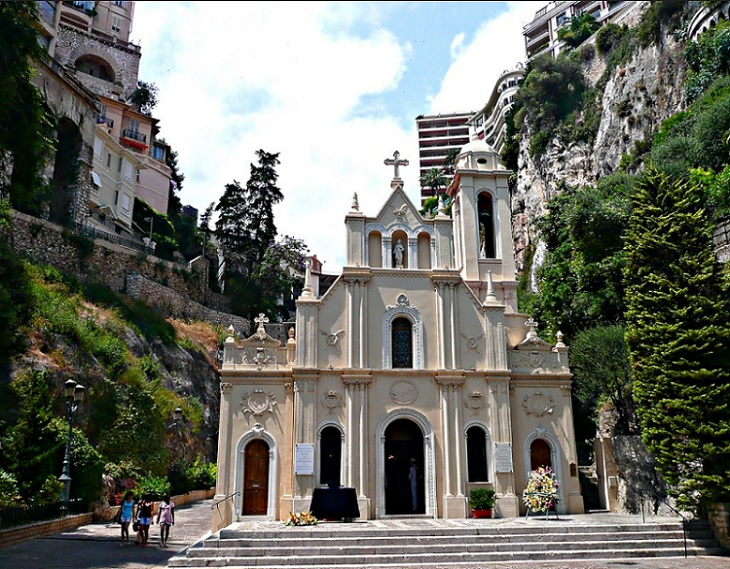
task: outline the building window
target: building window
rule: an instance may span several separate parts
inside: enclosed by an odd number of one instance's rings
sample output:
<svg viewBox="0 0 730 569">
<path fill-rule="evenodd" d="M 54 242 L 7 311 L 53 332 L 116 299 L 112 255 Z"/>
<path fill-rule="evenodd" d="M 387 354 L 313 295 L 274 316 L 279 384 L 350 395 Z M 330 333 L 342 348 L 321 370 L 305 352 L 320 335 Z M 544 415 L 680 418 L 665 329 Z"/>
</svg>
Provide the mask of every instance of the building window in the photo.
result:
<svg viewBox="0 0 730 569">
<path fill-rule="evenodd" d="M 392 326 L 392 356 L 393 368 L 413 368 L 412 343 L 412 327 L 410 321 L 406 318 L 401 317 L 394 320 Z"/>
<path fill-rule="evenodd" d="M 107 153 L 107 154 L 106 164 L 107 168 L 111 168 L 110 167 L 112 156 L 112 154 L 111 153 Z"/>
<path fill-rule="evenodd" d="M 101 158 L 103 154 L 103 149 L 104 145 L 103 140 L 97 137 L 95 137 L 94 144 L 94 154 L 96 158 L 102 159 Z"/>
<path fill-rule="evenodd" d="M 477 426 L 472 426 L 467 431 L 467 474 L 469 482 L 488 482 L 487 443 L 488 439 L 486 431 L 481 427 Z"/>
<path fill-rule="evenodd" d="M 118 172 L 121 172 L 122 168 L 123 157 L 119 157 L 118 164 Z"/>
<path fill-rule="evenodd" d="M 111 30 L 114 32 L 120 32 L 121 30 L 121 20 L 120 16 L 112 15 L 111 20 Z"/>
<path fill-rule="evenodd" d="M 140 183 L 140 169 L 136 169 L 135 175 L 135 179 L 137 183 Z"/>
<path fill-rule="evenodd" d="M 116 6 L 119 7 L 124 7 L 124 2 L 121 0 L 116 0 L 112 3 Z"/>
<path fill-rule="evenodd" d="M 319 444 L 320 442 L 320 484 L 325 485 L 340 486 L 341 478 L 342 435 L 339 429 L 333 426 L 327 426 L 321 432 Z"/>
<path fill-rule="evenodd" d="M 154 145 L 152 150 L 153 154 L 153 158 L 159 161 L 164 161 L 165 157 L 165 151 L 164 147 L 160 146 Z"/>
</svg>

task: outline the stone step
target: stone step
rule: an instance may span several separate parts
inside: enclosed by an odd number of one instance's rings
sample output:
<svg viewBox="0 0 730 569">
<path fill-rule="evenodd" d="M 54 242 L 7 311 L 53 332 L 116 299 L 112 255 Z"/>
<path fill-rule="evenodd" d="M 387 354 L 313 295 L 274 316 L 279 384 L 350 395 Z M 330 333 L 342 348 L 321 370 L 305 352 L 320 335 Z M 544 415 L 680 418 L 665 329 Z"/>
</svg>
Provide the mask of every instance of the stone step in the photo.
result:
<svg viewBox="0 0 730 569">
<path fill-rule="evenodd" d="M 613 562 L 622 559 L 684 557 L 685 551 L 681 545 L 676 547 L 667 547 L 650 549 L 608 550 L 601 549 L 494 552 L 479 553 L 469 552 L 453 553 L 448 555 L 438 554 L 427 554 L 409 555 L 402 553 L 390 555 L 370 555 L 348 559 L 341 556 L 327 556 L 305 557 L 299 555 L 255 557 L 221 557 L 215 558 L 173 557 L 168 562 L 168 567 L 226 567 L 230 569 L 240 569 L 254 567 L 258 569 L 310 569 L 314 567 L 327 567 L 327 569 L 347 569 L 357 567 L 425 567 L 447 564 L 453 567 L 461 565 L 472 567 L 479 563 L 503 563 L 523 561 L 571 561 L 609 559 Z M 688 557 L 714 555 L 722 555 L 722 549 L 687 548 Z"/>
<path fill-rule="evenodd" d="M 681 523 L 675 520 L 640 523 L 595 523 L 596 517 L 590 523 L 580 524 L 570 520 L 470 520 L 461 522 L 438 520 L 375 520 L 345 524 L 324 522 L 316 526 L 286 527 L 280 522 L 265 522 L 227 528 L 187 551 L 186 555 L 173 557 L 168 562 L 168 567 L 212 567 L 272 569 L 348 569 L 365 566 L 394 569 L 398 567 L 424 567 L 447 564 L 457 569 L 460 565 L 472 567 L 478 563 L 536 561 L 579 561 L 589 559 L 620 559 L 685 557 L 684 531 Z M 726 556 L 706 522 L 694 522 L 687 527 L 687 556 Z"/>
</svg>

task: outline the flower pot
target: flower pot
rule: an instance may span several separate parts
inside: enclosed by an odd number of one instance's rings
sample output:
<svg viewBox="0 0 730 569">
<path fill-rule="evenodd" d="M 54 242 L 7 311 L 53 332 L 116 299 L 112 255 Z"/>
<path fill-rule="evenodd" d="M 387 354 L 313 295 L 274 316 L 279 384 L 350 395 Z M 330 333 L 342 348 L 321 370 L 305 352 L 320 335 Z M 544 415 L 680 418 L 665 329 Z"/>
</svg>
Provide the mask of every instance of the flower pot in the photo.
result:
<svg viewBox="0 0 730 569">
<path fill-rule="evenodd" d="M 473 510 L 472 513 L 473 518 L 492 518 L 492 510 L 490 509 L 486 509 L 484 510 Z"/>
</svg>

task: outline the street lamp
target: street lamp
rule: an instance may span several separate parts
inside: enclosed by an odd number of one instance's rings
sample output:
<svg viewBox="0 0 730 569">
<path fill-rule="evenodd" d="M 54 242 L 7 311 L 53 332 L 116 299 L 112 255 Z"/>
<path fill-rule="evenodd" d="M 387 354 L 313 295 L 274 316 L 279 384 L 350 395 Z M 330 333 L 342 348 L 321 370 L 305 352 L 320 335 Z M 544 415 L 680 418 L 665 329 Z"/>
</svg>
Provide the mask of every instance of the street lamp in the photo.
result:
<svg viewBox="0 0 730 569">
<path fill-rule="evenodd" d="M 70 378 L 65 382 L 64 391 L 68 424 L 68 433 L 62 471 L 62 473 L 58 480 L 64 484 L 63 495 L 63 507 L 67 509 L 70 501 L 70 487 L 71 483 L 70 468 L 70 455 L 72 436 L 72 428 L 74 415 L 78 408 L 79 403 L 83 400 L 85 392 L 85 388 Z"/>
<path fill-rule="evenodd" d="M 144 222 L 145 221 L 150 223 L 150 230 L 149 239 L 150 243 L 152 242 L 153 230 L 154 217 L 151 216 L 147 218 L 144 218 Z"/>
</svg>

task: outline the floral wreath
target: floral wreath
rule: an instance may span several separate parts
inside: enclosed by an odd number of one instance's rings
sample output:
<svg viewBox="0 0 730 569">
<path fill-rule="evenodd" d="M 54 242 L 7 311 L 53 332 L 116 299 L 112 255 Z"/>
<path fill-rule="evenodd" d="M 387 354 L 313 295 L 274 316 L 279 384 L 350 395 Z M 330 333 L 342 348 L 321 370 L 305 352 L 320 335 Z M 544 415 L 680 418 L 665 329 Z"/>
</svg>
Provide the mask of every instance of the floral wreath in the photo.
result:
<svg viewBox="0 0 730 569">
<path fill-rule="evenodd" d="M 285 523 L 285 525 L 290 526 L 298 526 L 313 525 L 317 525 L 319 520 L 310 512 L 302 512 L 296 513 L 290 512 L 288 518 Z"/>
<path fill-rule="evenodd" d="M 558 490 L 559 486 L 554 473 L 550 467 L 541 467 L 530 472 L 526 488 L 523 492 L 523 500 L 530 511 L 537 512 L 545 512 L 555 507 L 559 500 Z"/>
</svg>

